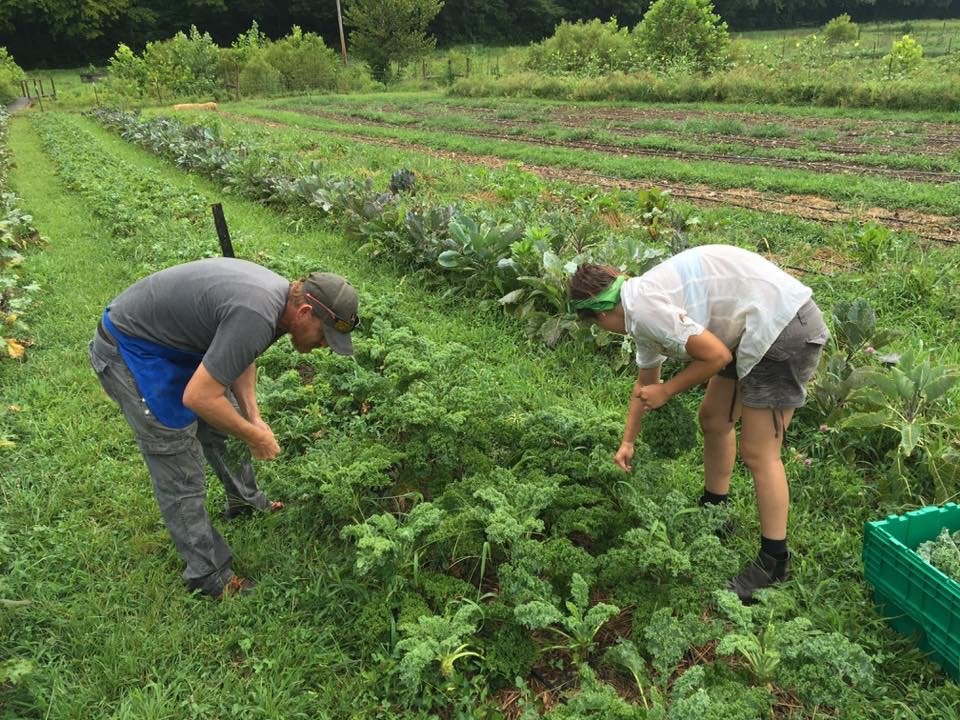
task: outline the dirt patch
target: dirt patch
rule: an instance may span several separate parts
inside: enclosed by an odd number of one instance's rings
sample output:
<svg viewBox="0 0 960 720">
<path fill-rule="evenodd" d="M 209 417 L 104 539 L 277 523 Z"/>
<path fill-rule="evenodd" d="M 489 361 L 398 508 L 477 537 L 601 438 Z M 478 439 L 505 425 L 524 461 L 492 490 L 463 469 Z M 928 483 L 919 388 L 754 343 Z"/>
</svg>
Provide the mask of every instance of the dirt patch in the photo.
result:
<svg viewBox="0 0 960 720">
<path fill-rule="evenodd" d="M 641 148 L 617 143 L 588 140 L 557 140 L 509 132 L 519 124 L 533 125 L 531 121 L 515 121 L 489 120 L 503 130 L 457 129 L 455 134 L 471 137 L 520 142 L 531 145 L 569 149 L 580 149 L 611 154 L 719 162 L 744 165 L 777 167 L 835 174 L 868 174 L 909 181 L 942 184 L 960 181 L 958 173 L 899 168 L 825 160 L 806 160 L 787 158 L 751 156 L 736 152 L 711 152 L 676 150 L 661 148 Z M 295 112 L 349 124 L 376 127 L 410 127 L 405 125 L 366 118 L 340 112 L 309 108 L 299 108 Z M 751 143 L 752 138 L 736 136 L 737 143 L 762 147 L 757 143 Z M 582 128 L 584 123 L 581 118 L 578 122 L 566 121 L 567 127 Z M 436 128 L 422 127 L 423 130 L 440 131 Z M 631 133 L 636 137 L 645 133 Z"/>
</svg>

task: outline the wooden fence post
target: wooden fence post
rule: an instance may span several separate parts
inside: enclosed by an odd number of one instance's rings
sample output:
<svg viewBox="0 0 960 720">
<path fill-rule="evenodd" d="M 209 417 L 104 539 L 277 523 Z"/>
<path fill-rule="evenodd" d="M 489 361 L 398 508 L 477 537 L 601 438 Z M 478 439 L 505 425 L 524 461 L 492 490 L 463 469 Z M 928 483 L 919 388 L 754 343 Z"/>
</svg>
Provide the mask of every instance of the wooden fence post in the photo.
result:
<svg viewBox="0 0 960 720">
<path fill-rule="evenodd" d="M 51 87 L 52 95 L 53 99 L 57 99 L 57 95 L 54 80 L 52 76 L 49 79 Z"/>
<path fill-rule="evenodd" d="M 42 93 L 37 93 L 37 80 L 35 79 L 33 80 L 34 90 L 35 94 L 42 112 L 45 111 L 42 101 L 42 96 L 41 98 Z"/>
</svg>

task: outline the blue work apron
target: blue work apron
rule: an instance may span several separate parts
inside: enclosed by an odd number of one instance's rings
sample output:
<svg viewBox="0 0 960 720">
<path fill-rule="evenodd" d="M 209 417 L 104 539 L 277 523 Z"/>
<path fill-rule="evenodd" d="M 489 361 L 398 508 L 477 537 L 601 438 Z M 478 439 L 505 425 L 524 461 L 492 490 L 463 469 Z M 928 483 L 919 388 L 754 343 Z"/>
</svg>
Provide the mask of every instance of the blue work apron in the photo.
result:
<svg viewBox="0 0 960 720">
<path fill-rule="evenodd" d="M 116 341 L 120 354 L 137 383 L 139 391 L 147 406 L 160 423 L 174 429 L 182 429 L 197 420 L 197 415 L 183 405 L 182 399 L 185 388 L 199 366 L 204 354 L 185 351 L 124 334 L 110 321 L 108 309 L 102 316 L 102 325 Z"/>
</svg>

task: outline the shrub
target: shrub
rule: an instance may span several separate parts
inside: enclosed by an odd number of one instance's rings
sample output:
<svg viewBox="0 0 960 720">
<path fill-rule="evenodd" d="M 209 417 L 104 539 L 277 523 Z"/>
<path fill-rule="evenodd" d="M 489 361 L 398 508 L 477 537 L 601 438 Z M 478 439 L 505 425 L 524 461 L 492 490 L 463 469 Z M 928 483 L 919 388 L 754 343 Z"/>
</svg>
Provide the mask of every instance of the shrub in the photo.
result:
<svg viewBox="0 0 960 720">
<path fill-rule="evenodd" d="M 890 53 L 883 58 L 887 72 L 887 77 L 891 78 L 908 74 L 917 69 L 923 58 L 924 53 L 921 45 L 909 35 L 905 35 L 899 40 L 894 42 Z"/>
<path fill-rule="evenodd" d="M 269 94 L 278 92 L 282 86 L 282 78 L 279 70 L 269 63 L 265 55 L 265 51 L 261 51 L 252 55 L 241 71 L 239 78 L 241 92 L 245 94 Z"/>
<path fill-rule="evenodd" d="M 823 28 L 823 34 L 827 43 L 831 45 L 835 45 L 856 40 L 859 35 L 859 26 L 851 20 L 849 14 L 844 13 L 830 20 Z"/>
<path fill-rule="evenodd" d="M 19 82 L 25 78 L 24 72 L 15 62 L 13 58 L 4 47 L 0 46 L 0 102 L 5 102 L 20 95 Z"/>
<path fill-rule="evenodd" d="M 269 38 L 260 31 L 258 24 L 254 19 L 250 28 L 246 31 L 238 36 L 231 45 L 232 50 L 236 60 L 240 65 L 244 65 L 258 51 L 266 47 L 269 42 Z"/>
<path fill-rule="evenodd" d="M 572 23 L 564 21 L 557 26 L 553 36 L 531 47 L 526 64 L 531 69 L 552 74 L 602 75 L 614 70 L 631 70 L 636 62 L 635 48 L 627 28 L 619 28 L 616 19 L 611 18 L 606 24 L 597 19 Z"/>
<path fill-rule="evenodd" d="M 290 35 L 266 47 L 263 52 L 264 59 L 279 72 L 284 90 L 299 91 L 311 89 L 333 89 L 336 85 L 337 57 L 333 50 L 327 47 L 320 36 L 314 33 L 303 33 L 299 26 L 294 26 Z"/>
<path fill-rule="evenodd" d="M 635 28 L 634 35 L 640 54 L 656 67 L 663 69 L 680 66 L 706 72 L 720 68 L 727 62 L 730 41 L 727 25 L 713 10 L 713 4 L 708 0 L 656 0 L 650 7 L 640 24 Z"/>
<path fill-rule="evenodd" d="M 138 57 L 126 44 L 120 43 L 113 55 L 109 60 L 109 68 L 112 89 L 123 96 L 142 96 L 147 80 L 147 68 L 143 59 Z"/>
<path fill-rule="evenodd" d="M 217 85 L 219 60 L 219 49 L 208 33 L 200 33 L 195 26 L 191 26 L 189 35 L 179 32 L 169 40 L 148 43 L 143 56 L 147 79 L 151 86 L 156 85 L 167 89 L 176 95 L 190 95 L 207 96 L 213 93 Z"/>
</svg>

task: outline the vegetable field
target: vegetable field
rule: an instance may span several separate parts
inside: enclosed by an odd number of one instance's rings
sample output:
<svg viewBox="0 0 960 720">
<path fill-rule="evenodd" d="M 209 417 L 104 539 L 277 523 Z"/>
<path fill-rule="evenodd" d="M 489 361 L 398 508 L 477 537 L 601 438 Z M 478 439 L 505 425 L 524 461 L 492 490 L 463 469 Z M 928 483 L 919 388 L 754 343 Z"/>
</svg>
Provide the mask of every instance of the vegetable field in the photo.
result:
<svg viewBox="0 0 960 720">
<path fill-rule="evenodd" d="M 957 498 L 960 479 L 960 192 L 960 128 L 955 114 L 699 105 L 655 105 L 448 97 L 434 92 L 289 98 L 222 104 L 219 112 L 30 112 L 5 122 L 1 212 L 16 213 L 15 281 L 2 287 L 4 303 L 20 297 L 26 317 L 3 331 L 23 352 L 0 362 L 0 718 L 667 718 L 899 718 L 960 718 L 960 688 L 877 613 L 860 561 L 863 522 Z M 222 201 L 237 253 L 294 279 L 318 268 L 342 274 L 360 289 L 363 323 L 352 359 L 321 351 L 298 356 L 283 339 L 258 362 L 258 398 L 284 452 L 258 469 L 261 486 L 288 506 L 280 513 L 218 526 L 235 551 L 237 571 L 258 581 L 256 594 L 219 603 L 189 596 L 179 582 L 180 560 L 161 523 L 147 475 L 127 428 L 88 367 L 85 348 L 105 303 L 134 280 L 162 267 L 219 253 L 208 205 Z M 831 328 L 831 345 L 791 428 L 783 456 L 791 486 L 793 578 L 747 608 L 722 587 L 755 552 L 759 528 L 749 472 L 737 465 L 729 509 L 698 509 L 704 471 L 695 413 L 703 390 L 675 398 L 643 431 L 630 475 L 612 464 L 633 379 L 630 347 L 622 338 L 580 326 L 566 308 L 564 282 L 579 261 L 610 262 L 636 274 L 691 245 L 720 242 L 760 251 L 811 286 Z M 217 519 L 223 492 L 211 474 L 207 507 Z M 931 552 L 954 563 L 955 536 Z"/>
</svg>

